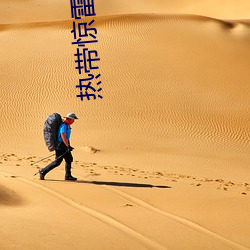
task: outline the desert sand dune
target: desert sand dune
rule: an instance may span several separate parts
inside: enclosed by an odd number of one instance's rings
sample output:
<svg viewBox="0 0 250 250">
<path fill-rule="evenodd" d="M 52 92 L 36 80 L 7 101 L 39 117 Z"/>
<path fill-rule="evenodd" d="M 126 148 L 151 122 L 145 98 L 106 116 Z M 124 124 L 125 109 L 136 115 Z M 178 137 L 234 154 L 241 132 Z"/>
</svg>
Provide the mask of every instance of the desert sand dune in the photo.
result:
<svg viewBox="0 0 250 250">
<path fill-rule="evenodd" d="M 16 25 L 6 31 L 3 40 L 8 52 L 2 59 L 5 70 L 3 76 L 5 80 L 2 85 L 2 105 L 9 112 L 5 122 L 12 131 L 13 140 L 18 135 L 26 144 L 13 144 L 8 135 L 3 130 L 1 135 L 5 142 L 5 147 L 22 152 L 37 153 L 37 148 L 41 148 L 41 153 L 46 154 L 41 131 L 43 122 L 47 115 L 57 110 L 62 113 L 74 109 L 84 120 L 84 127 L 75 123 L 76 136 L 74 143 L 79 148 L 90 145 L 119 155 L 128 154 L 128 164 L 139 164 L 152 166 L 152 161 L 148 162 L 148 155 L 157 153 L 160 157 L 152 157 L 154 164 L 163 169 L 169 164 L 172 168 L 177 159 L 183 168 L 182 158 L 190 168 L 196 160 L 205 160 L 199 169 L 205 170 L 213 161 L 214 168 L 219 165 L 225 167 L 225 172 L 231 165 L 233 169 L 236 163 L 220 160 L 230 155 L 231 159 L 240 160 L 243 168 L 247 168 L 249 145 L 249 90 L 247 69 L 249 64 L 249 54 L 247 49 L 249 43 L 248 26 L 244 23 L 240 35 L 233 23 L 197 16 L 141 15 L 100 17 L 100 22 L 96 21 L 96 28 L 100 30 L 98 34 L 102 43 L 97 44 L 97 50 L 101 57 L 100 68 L 104 68 L 102 76 L 107 83 L 103 89 L 106 100 L 99 100 L 84 103 L 76 99 L 78 75 L 73 61 L 74 48 L 70 43 L 70 21 L 51 23 L 44 23 L 35 28 L 33 24 L 26 24 L 26 28 L 17 27 L 14 36 L 11 31 Z M 19 136 L 18 126 L 25 131 Z M 13 46 L 18 46 L 18 50 L 12 50 Z M 86 155 L 79 155 L 83 160 Z M 38 36 L 41 42 L 37 45 Z M 103 131 L 98 127 L 101 123 Z M 178 156 L 180 151 L 183 157 Z M 12 84 L 20 82 L 25 84 Z M 145 158 L 141 157 L 146 152 Z"/>
<path fill-rule="evenodd" d="M 97 29 L 98 43 L 88 44 L 89 50 L 96 50 L 100 59 L 98 63 L 99 69 L 91 73 L 101 74 L 102 99 L 89 100 L 77 98 L 79 77 L 74 60 L 77 46 L 71 44 L 73 40 L 69 1 L 42 1 L 0 1 L 0 25 L 1 85 L 0 100 L 2 125 L 0 131 L 1 142 L 0 153 L 0 248 L 5 250 L 16 249 L 170 249 L 250 249 L 249 233 L 250 155 L 250 86 L 249 82 L 250 40 L 249 3 L 232 1 L 168 1 L 101 1 L 94 0 L 97 14 L 91 27 Z M 75 148 L 73 171 L 79 182 L 71 183 L 63 181 L 64 173 L 63 164 L 47 176 L 44 182 L 33 174 L 52 161 L 53 157 L 37 163 L 41 158 L 53 153 L 48 152 L 43 141 L 43 124 L 49 113 L 58 112 L 63 116 L 72 111 L 80 118 L 72 126 L 72 144 Z M 93 18 L 84 18 L 79 22 L 90 22 Z"/>
<path fill-rule="evenodd" d="M 127 1 L 121 0 L 114 1 L 110 0 L 104 2 L 101 0 L 95 0 L 94 3 L 96 14 L 100 16 L 106 16 L 120 14 L 156 13 L 167 14 L 193 14 L 217 18 L 234 19 L 249 19 L 249 10 L 250 8 L 249 1 L 243 0 L 240 3 L 235 0 L 223 0 L 219 1 L 211 0 L 205 0 L 201 1 L 195 0 L 190 1 L 184 0 L 178 0 L 174 1 L 166 0 L 157 0 L 153 1 L 147 0 L 139 1 L 135 2 L 130 0 Z M 35 0 L 37 1 L 18 0 L 8 1 L 2 0 L 0 3 L 1 10 L 0 23 L 19 23 L 49 21 L 63 20 L 71 18 L 70 1 L 64 0 L 65 1 Z"/>
</svg>

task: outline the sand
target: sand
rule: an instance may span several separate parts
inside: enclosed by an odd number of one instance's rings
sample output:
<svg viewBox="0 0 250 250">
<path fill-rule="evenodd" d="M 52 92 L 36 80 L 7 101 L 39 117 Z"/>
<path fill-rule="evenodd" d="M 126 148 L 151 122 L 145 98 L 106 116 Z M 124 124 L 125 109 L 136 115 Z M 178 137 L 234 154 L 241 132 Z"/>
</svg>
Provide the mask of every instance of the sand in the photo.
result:
<svg viewBox="0 0 250 250">
<path fill-rule="evenodd" d="M 76 46 L 71 44 L 73 40 L 70 1 L 4 1 L 0 2 L 0 24 L 1 84 L 0 101 L 2 122 L 0 132 L 1 141 L 0 152 L 0 249 L 101 249 L 193 249 L 250 249 L 250 168 L 250 86 L 249 82 L 250 36 L 249 2 L 223 1 L 152 1 L 105 1 L 95 0 L 96 14 L 92 27 L 97 29 L 98 43 L 89 44 L 87 48 L 97 50 L 100 58 L 99 69 L 92 72 L 101 74 L 102 99 L 90 100 L 78 98 L 79 90 L 76 86 L 80 78 L 75 63 Z M 79 180 L 74 183 L 64 181 L 64 164 L 49 173 L 43 182 L 34 174 L 53 160 L 53 156 L 38 163 L 42 158 L 54 154 L 46 149 L 43 138 L 43 124 L 47 116 L 56 111 L 64 116 L 70 112 L 75 112 L 79 118 L 72 126 L 71 144 L 75 148 L 73 152 L 74 160 L 72 172 Z M 83 22 L 90 22 L 93 18 L 85 17 Z"/>
</svg>

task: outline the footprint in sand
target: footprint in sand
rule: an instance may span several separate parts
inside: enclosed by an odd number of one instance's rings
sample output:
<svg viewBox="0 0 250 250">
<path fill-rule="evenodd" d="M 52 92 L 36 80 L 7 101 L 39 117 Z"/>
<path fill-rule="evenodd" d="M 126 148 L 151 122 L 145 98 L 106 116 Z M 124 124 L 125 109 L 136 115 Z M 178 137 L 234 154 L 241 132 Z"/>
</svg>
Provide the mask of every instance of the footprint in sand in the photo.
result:
<svg viewBox="0 0 250 250">
<path fill-rule="evenodd" d="M 132 204 L 128 204 L 128 203 L 123 206 L 125 207 L 133 207 L 133 205 Z"/>
</svg>

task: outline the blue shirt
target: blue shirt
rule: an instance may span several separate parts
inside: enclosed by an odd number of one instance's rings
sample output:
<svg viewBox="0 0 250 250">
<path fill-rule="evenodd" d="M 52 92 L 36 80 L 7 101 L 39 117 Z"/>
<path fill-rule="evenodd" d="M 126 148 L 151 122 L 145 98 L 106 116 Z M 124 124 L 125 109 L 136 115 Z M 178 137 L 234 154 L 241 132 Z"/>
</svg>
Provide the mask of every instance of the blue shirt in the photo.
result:
<svg viewBox="0 0 250 250">
<path fill-rule="evenodd" d="M 59 143 L 62 142 L 62 138 L 61 135 L 62 133 L 66 133 L 66 137 L 68 141 L 70 138 L 71 132 L 71 128 L 68 124 L 64 123 L 62 123 L 59 128 L 58 131 L 58 137 L 57 139 Z"/>
</svg>

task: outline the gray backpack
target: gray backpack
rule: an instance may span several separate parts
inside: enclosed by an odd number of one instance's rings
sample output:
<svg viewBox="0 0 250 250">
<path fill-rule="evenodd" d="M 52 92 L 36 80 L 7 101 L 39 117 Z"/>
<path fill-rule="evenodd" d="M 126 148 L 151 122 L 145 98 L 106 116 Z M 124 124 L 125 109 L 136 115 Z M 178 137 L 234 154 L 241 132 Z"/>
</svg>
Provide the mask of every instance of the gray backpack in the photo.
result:
<svg viewBox="0 0 250 250">
<path fill-rule="evenodd" d="M 52 113 L 54 114 L 49 115 L 46 120 L 44 124 L 44 131 L 43 129 L 45 143 L 49 151 L 54 151 L 57 145 L 57 142 L 58 130 L 60 126 L 63 122 L 61 115 L 57 113 Z"/>
</svg>

